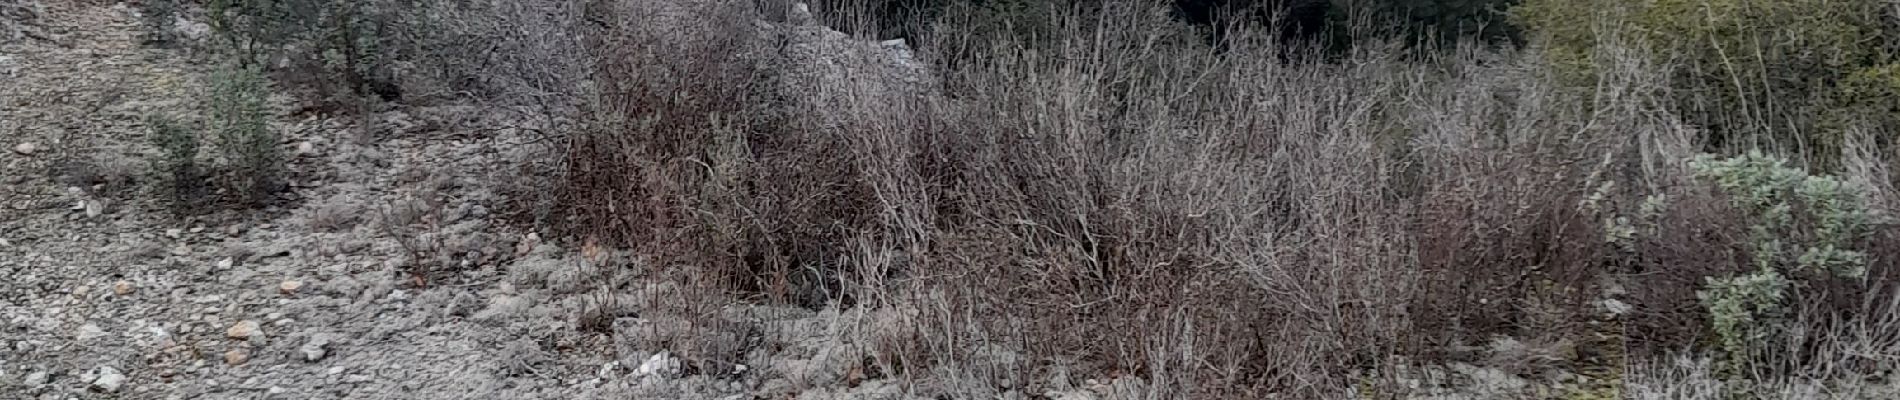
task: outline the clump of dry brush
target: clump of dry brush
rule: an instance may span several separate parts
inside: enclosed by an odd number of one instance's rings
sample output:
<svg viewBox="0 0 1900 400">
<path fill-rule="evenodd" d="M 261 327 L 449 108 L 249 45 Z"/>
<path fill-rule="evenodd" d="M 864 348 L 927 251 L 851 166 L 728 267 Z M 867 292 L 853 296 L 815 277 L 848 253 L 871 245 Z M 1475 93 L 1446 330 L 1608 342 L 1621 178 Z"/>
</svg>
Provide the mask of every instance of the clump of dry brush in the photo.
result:
<svg viewBox="0 0 1900 400">
<path fill-rule="evenodd" d="M 1162 2 L 1124 2 L 1051 9 L 1044 28 L 1031 30 L 977 30 L 1002 18 L 977 8 L 953 9 L 915 40 L 933 77 L 924 91 L 860 84 L 796 85 L 784 62 L 801 30 L 754 22 L 785 13 L 778 2 L 590 2 L 575 51 L 592 67 L 573 100 L 576 129 L 557 133 L 560 171 L 548 221 L 573 235 L 640 254 L 656 266 L 690 265 L 721 291 L 706 296 L 755 295 L 770 301 L 907 310 L 916 329 L 883 345 L 867 363 L 887 373 L 919 378 L 919 389 L 963 398 L 1075 384 L 1086 378 L 1131 378 L 1151 396 L 1256 398 L 1265 394 L 1342 395 L 1376 386 L 1383 372 L 1407 363 L 1470 359 L 1458 350 L 1483 345 L 1499 335 L 1581 345 L 1566 361 L 1621 371 L 1632 360 L 1706 343 L 1709 309 L 1698 296 L 1709 280 L 1747 271 L 1751 220 L 1687 167 L 1705 137 L 1670 111 L 1669 65 L 1650 54 L 1603 46 L 1590 88 L 1562 86 L 1535 51 L 1476 49 L 1430 53 L 1362 40 L 1350 54 L 1327 58 L 1280 42 L 1263 26 L 1233 26 L 1218 47 L 1171 17 Z M 1859 307 L 1893 276 L 1893 229 L 1880 224 L 1854 247 L 1871 249 L 1864 281 L 1807 276 L 1791 295 L 1802 314 L 1788 322 L 1830 333 L 1893 312 L 1889 306 Z M 1887 154 L 1864 151 L 1851 159 L 1848 180 L 1883 183 Z M 1781 366 L 1820 365 L 1837 337 L 1808 336 Z M 1858 343 L 1887 351 L 1892 339 L 1874 335 Z M 844 60 L 874 72 L 880 60 L 839 56 Z M 998 347 L 1018 355 L 995 363 Z M 1892 196 L 1883 185 L 1868 196 Z"/>
</svg>

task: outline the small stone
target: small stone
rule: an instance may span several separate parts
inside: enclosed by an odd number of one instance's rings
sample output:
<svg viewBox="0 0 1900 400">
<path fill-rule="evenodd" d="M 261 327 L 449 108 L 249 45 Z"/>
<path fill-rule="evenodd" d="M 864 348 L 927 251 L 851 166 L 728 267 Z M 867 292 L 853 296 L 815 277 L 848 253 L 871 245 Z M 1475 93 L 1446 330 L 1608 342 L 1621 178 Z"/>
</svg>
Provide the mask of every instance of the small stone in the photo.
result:
<svg viewBox="0 0 1900 400">
<path fill-rule="evenodd" d="M 203 232 L 205 228 L 204 227 L 200 225 L 201 226 L 194 226 L 190 228 L 189 227 L 189 232 L 192 233 L 199 233 Z"/>
<path fill-rule="evenodd" d="M 180 238 L 184 232 L 182 229 L 174 228 L 165 230 L 165 236 L 175 239 Z"/>
<path fill-rule="evenodd" d="M 87 200 L 82 202 L 85 215 L 89 218 L 94 218 L 98 217 L 104 213 L 104 207 L 103 203 L 97 200 Z"/>
<path fill-rule="evenodd" d="M 357 374 L 353 374 L 345 377 L 344 381 L 347 383 L 360 383 L 369 381 L 371 377 L 364 375 Z"/>
<path fill-rule="evenodd" d="M 297 144 L 295 150 L 296 154 L 301 155 L 311 155 L 315 153 L 315 148 L 314 144 L 308 141 L 304 141 Z"/>
<path fill-rule="evenodd" d="M 346 371 L 346 368 L 342 366 L 336 366 L 327 370 L 326 373 L 328 375 L 337 375 L 341 374 Z"/>
<path fill-rule="evenodd" d="M 1625 303 L 1615 299 L 1606 299 L 1602 301 L 1602 305 L 1609 314 L 1613 316 L 1619 316 L 1628 312 L 1631 311 L 1632 307 Z"/>
<path fill-rule="evenodd" d="M 234 259 L 230 257 L 226 257 L 218 261 L 215 265 L 220 269 L 228 269 L 234 266 Z"/>
<path fill-rule="evenodd" d="M 36 387 L 44 385 L 50 381 L 50 377 L 48 373 L 43 371 L 38 371 L 27 374 L 23 383 L 25 386 L 32 387 Z"/>
<path fill-rule="evenodd" d="M 260 328 L 259 322 L 252 320 L 243 320 L 228 328 L 226 334 L 229 338 L 242 340 L 250 338 L 258 333 Z"/>
<path fill-rule="evenodd" d="M 619 366 L 619 361 L 605 363 L 600 367 L 596 374 L 597 377 L 605 379 L 613 376 L 614 372 Z"/>
<path fill-rule="evenodd" d="M 267 394 L 272 395 L 279 395 L 287 393 L 287 389 L 280 387 L 276 386 L 272 386 L 267 389 Z"/>
<path fill-rule="evenodd" d="M 248 354 L 239 349 L 233 349 L 224 353 L 223 358 L 227 365 L 240 365 L 248 361 Z"/>
<path fill-rule="evenodd" d="M 37 143 L 31 142 L 24 142 L 14 145 L 13 151 L 19 154 L 30 156 L 35 154 L 40 149 Z"/>
<path fill-rule="evenodd" d="M 645 361 L 636 369 L 635 374 L 639 376 L 660 375 L 672 375 L 678 372 L 680 367 L 680 361 L 664 351 L 650 357 Z"/>
<path fill-rule="evenodd" d="M 89 373 L 95 377 L 90 383 L 92 389 L 103 392 L 110 393 L 118 391 L 125 381 L 126 377 L 114 368 L 109 366 L 101 366 Z"/>
<path fill-rule="evenodd" d="M 124 296 L 132 294 L 135 290 L 135 288 L 129 281 L 121 280 L 115 283 L 113 287 L 114 293 L 119 296 Z"/>
<path fill-rule="evenodd" d="M 284 295 L 292 295 L 296 293 L 304 286 L 303 282 L 295 280 L 282 281 L 278 287 L 280 293 Z"/>
<path fill-rule="evenodd" d="M 97 325 L 88 323 L 81 326 L 77 332 L 76 336 L 79 341 L 86 341 L 105 336 L 108 334 L 105 331 Z"/>
<path fill-rule="evenodd" d="M 327 356 L 327 348 L 330 344 L 329 338 L 322 336 L 317 336 L 298 348 L 307 362 L 313 362 L 318 361 Z"/>
</svg>

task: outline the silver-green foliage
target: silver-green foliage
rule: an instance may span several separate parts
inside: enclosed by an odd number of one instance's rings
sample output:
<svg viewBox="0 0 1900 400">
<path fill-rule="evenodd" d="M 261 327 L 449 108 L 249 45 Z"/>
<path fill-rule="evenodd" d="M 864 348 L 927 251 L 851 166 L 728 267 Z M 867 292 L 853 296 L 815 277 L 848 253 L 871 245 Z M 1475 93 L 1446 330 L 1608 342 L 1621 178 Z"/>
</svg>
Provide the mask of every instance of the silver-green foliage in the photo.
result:
<svg viewBox="0 0 1900 400">
<path fill-rule="evenodd" d="M 212 76 L 212 91 L 210 101 L 210 126 L 221 158 L 227 165 L 226 186 L 248 203 L 257 204 L 267 200 L 282 182 L 285 160 L 278 135 L 268 125 L 268 110 L 266 101 L 268 83 L 263 75 L 253 67 L 240 66 L 219 71 Z"/>
<path fill-rule="evenodd" d="M 149 139 L 159 151 L 158 157 L 150 159 L 156 188 L 174 211 L 184 211 L 192 209 L 202 198 L 203 190 L 202 176 L 197 161 L 198 153 L 201 145 L 197 133 L 182 126 L 168 118 L 154 116 L 148 119 L 147 125 L 151 128 Z"/>
<path fill-rule="evenodd" d="M 1791 288 L 1796 287 L 1791 274 L 1812 270 L 1824 271 L 1843 278 L 1858 278 L 1864 275 L 1868 255 L 1852 248 L 1866 237 L 1883 218 L 1865 205 L 1863 187 L 1827 175 L 1814 176 L 1787 164 L 1785 160 L 1755 151 L 1726 159 L 1703 154 L 1689 162 L 1697 179 L 1717 186 L 1747 218 L 1753 269 L 1736 276 L 1708 278 L 1707 287 L 1698 293 L 1710 313 L 1712 327 L 1721 350 L 1729 357 L 1731 371 L 1760 356 L 1762 342 L 1782 332 Z"/>
</svg>

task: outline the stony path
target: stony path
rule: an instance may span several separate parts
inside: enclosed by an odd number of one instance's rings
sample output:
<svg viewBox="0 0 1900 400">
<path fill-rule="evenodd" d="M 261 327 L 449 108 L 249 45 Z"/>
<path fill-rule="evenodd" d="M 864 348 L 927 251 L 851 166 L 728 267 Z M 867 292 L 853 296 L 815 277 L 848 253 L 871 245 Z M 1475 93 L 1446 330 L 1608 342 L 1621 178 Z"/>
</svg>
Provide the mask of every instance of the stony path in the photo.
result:
<svg viewBox="0 0 1900 400">
<path fill-rule="evenodd" d="M 123 4 L 54 1 L 42 17 L 54 39 L 0 42 L 0 189 L 0 399 L 276 399 L 805 398 L 897 398 L 901 384 L 846 376 L 864 356 L 845 321 L 876 323 L 862 314 L 713 304 L 720 331 L 667 331 L 667 326 L 695 326 L 668 317 L 681 290 L 662 282 L 634 283 L 635 273 L 601 287 L 600 270 L 493 218 L 504 199 L 493 189 L 518 150 L 505 138 L 445 131 L 493 113 L 449 106 L 377 112 L 368 138 L 349 126 L 360 119 L 280 115 L 273 123 L 291 150 L 291 189 L 281 204 L 261 210 L 222 209 L 185 219 L 172 217 L 137 182 L 147 173 L 144 117 L 160 113 L 192 120 L 210 64 L 180 51 L 142 47 L 136 10 Z M 687 371 L 657 343 L 680 343 L 680 335 L 715 335 L 737 345 L 732 371 Z M 610 304 L 611 330 L 581 330 L 575 316 Z M 453 268 L 432 274 L 433 284 L 420 288 L 409 273 L 417 261 Z M 410 252 L 420 242 L 428 254 Z"/>
</svg>

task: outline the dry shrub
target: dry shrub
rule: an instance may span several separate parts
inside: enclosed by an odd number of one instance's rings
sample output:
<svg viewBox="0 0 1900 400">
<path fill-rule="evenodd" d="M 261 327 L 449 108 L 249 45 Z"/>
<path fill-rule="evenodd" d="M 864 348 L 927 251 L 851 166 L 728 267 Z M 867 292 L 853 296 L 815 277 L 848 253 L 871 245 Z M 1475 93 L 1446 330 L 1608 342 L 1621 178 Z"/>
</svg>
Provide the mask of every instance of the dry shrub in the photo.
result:
<svg viewBox="0 0 1900 400">
<path fill-rule="evenodd" d="M 960 398 L 1073 387 L 1085 379 L 1123 380 L 1152 397 L 1253 398 L 1273 392 L 1315 397 L 1344 396 L 1357 384 L 1354 373 L 1392 366 L 1394 355 L 1451 356 L 1440 350 L 1490 343 L 1494 335 L 1520 336 L 1537 343 L 1573 343 L 1604 367 L 1619 369 L 1621 347 L 1656 350 L 1695 343 L 1708 323 L 1695 294 L 1707 280 L 1740 269 L 1743 225 L 1720 197 L 1693 181 L 1684 166 L 1702 135 L 1669 113 L 1669 65 L 1650 64 L 1653 55 L 1602 49 L 1590 91 L 1561 87 L 1541 58 L 1502 50 L 1406 57 L 1399 47 L 1366 43 L 1341 60 L 1298 57 L 1306 50 L 1279 48 L 1270 28 L 1238 27 L 1219 50 L 1170 17 L 1162 2 L 1122 2 L 1052 10 L 1051 38 L 953 28 L 972 17 L 952 10 L 922 46 L 937 78 L 905 82 L 881 55 L 814 26 L 762 26 L 750 4 L 679 2 L 593 2 L 585 13 L 605 27 L 587 34 L 593 97 L 582 106 L 582 128 L 565 137 L 552 221 L 572 234 L 649 258 L 655 268 L 693 267 L 672 279 L 703 302 L 737 292 L 808 305 L 872 306 L 898 310 L 917 326 L 876 335 L 876 369 L 938 380 L 923 390 Z M 1599 325 L 1603 298 L 1624 298 L 1635 307 L 1624 331 Z M 1816 292 L 1865 301 L 1864 283 L 1815 281 Z M 689 324 L 708 323 L 702 311 L 666 310 Z M 1881 162 L 1863 162 L 1860 179 L 1882 177 Z M 1669 207 L 1651 210 L 1656 194 L 1667 195 Z"/>
<path fill-rule="evenodd" d="M 856 69 L 830 70 L 826 66 L 867 64 L 874 61 L 841 54 L 837 60 L 807 59 L 855 49 L 827 47 L 822 27 L 761 27 L 751 5 L 687 1 L 671 3 L 598 3 L 592 13 L 608 17 L 609 25 L 590 46 L 598 59 L 593 76 L 597 97 L 583 110 L 585 128 L 568 140 L 555 222 L 611 245 L 654 255 L 660 265 L 684 263 L 705 267 L 725 289 L 740 289 L 814 306 L 848 298 L 841 294 L 847 239 L 860 236 L 886 243 L 877 232 L 926 229 L 913 213 L 927 210 L 901 209 L 920 195 L 909 161 L 907 135 L 885 135 L 912 127 L 899 118 L 911 99 L 887 96 L 888 88 L 833 84 Z M 909 228 L 883 223 L 881 216 L 911 220 Z M 769 74 L 764 68 L 785 65 L 812 67 Z"/>
<path fill-rule="evenodd" d="M 957 100 L 958 134 L 946 141 L 946 182 L 945 211 L 924 270 L 943 276 L 924 283 L 925 302 L 947 303 L 927 311 L 930 360 L 953 365 L 971 357 L 969 343 L 1009 343 L 1027 351 L 1021 366 L 980 380 L 1075 385 L 1084 377 L 1139 377 L 1154 396 L 1245 397 L 1262 390 L 1327 391 L 1348 386 L 1343 371 L 1375 362 L 1405 325 L 1401 308 L 1413 287 L 1401 275 L 1410 256 L 1405 209 L 1396 205 L 1400 165 L 1386 153 L 1406 153 L 1382 141 L 1385 127 L 1369 113 L 1386 102 L 1402 76 L 1381 69 L 1395 66 L 1369 57 L 1359 66 L 1275 62 L 1273 43 L 1257 32 L 1220 55 L 1170 19 L 1161 5 L 1131 3 L 1065 11 L 1054 29 L 1073 39 L 1056 48 L 1016 51 L 1028 38 L 939 32 L 937 39 L 977 53 L 944 60 L 948 95 Z"/>
</svg>

